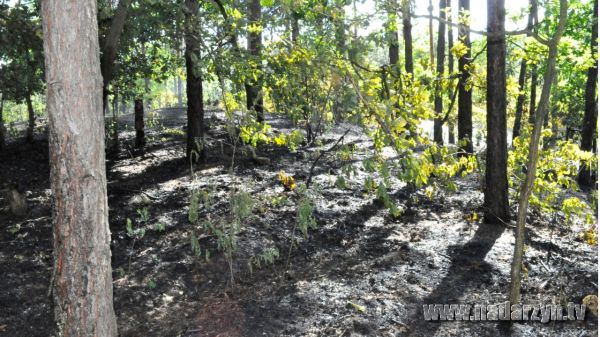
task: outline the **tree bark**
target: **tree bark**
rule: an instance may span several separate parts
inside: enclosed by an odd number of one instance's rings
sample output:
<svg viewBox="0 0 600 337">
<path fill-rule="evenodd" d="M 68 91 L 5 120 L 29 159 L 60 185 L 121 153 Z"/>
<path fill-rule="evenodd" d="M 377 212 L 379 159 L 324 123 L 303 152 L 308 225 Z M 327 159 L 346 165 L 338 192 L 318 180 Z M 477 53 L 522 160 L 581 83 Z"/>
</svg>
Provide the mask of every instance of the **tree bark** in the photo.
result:
<svg viewBox="0 0 600 337">
<path fill-rule="evenodd" d="M 547 70 L 544 77 L 544 82 L 539 104 L 535 116 L 535 121 L 529 147 L 527 166 L 527 173 L 525 179 L 520 188 L 515 245 L 514 250 L 514 256 L 511 268 L 511 277 L 510 294 L 509 299 L 511 303 L 519 303 L 520 297 L 521 271 L 523 262 L 526 218 L 529 201 L 536 175 L 538 157 L 539 143 L 544 117 L 547 113 L 551 89 L 556 73 L 556 62 L 558 50 L 558 44 L 565 29 L 567 18 L 567 14 L 568 0 L 560 0 L 560 13 L 558 26 L 556 31 L 549 43 L 549 47 L 547 63 Z"/>
<path fill-rule="evenodd" d="M 388 3 L 389 7 L 388 12 L 388 20 L 386 30 L 388 38 L 388 53 L 391 79 L 392 83 L 392 88 L 398 93 L 400 86 L 400 71 L 399 58 L 400 54 L 399 39 L 399 34 L 395 4 L 395 0 L 393 0 Z"/>
<path fill-rule="evenodd" d="M 405 63 L 405 68 L 406 72 L 412 75 L 414 72 L 413 54 L 412 37 L 411 11 L 410 6 L 410 0 L 401 0 L 402 2 L 403 39 L 404 41 Z"/>
<path fill-rule="evenodd" d="M 291 38 L 293 46 L 297 45 L 298 40 L 300 33 L 299 20 L 296 13 L 294 12 L 293 11 L 291 18 Z"/>
<path fill-rule="evenodd" d="M 582 128 L 581 149 L 585 151 L 591 151 L 595 152 L 596 144 L 596 130 L 598 110 L 596 94 L 596 88 L 598 77 L 598 70 L 596 61 L 593 66 L 588 69 L 587 80 L 585 92 L 585 97 L 584 116 Z M 598 4 L 595 0 L 594 5 L 592 28 L 591 50 L 595 60 L 597 57 L 596 45 L 598 36 L 597 17 L 598 19 Z M 593 172 L 583 164 L 578 177 L 578 181 L 581 186 L 592 187 L 594 183 L 595 179 Z"/>
<path fill-rule="evenodd" d="M 529 114 L 528 123 L 530 124 L 534 124 L 537 96 L 537 82 L 538 75 L 536 66 L 535 63 L 532 67 L 531 74 L 530 95 L 529 108 Z"/>
<path fill-rule="evenodd" d="M 444 73 L 445 45 L 445 24 L 442 20 L 446 19 L 445 9 L 447 6 L 446 0 L 440 0 L 439 5 L 440 9 L 439 14 L 440 19 L 438 30 L 437 53 L 436 79 L 434 103 L 435 118 L 434 119 L 434 141 L 441 146 L 444 143 L 443 136 L 443 113 L 442 80 Z"/>
<path fill-rule="evenodd" d="M 134 101 L 134 116 L 136 136 L 135 141 L 135 148 L 143 148 L 145 145 L 144 119 L 144 106 L 143 101 L 140 97 Z"/>
<path fill-rule="evenodd" d="M 194 61 L 200 57 L 200 40 L 198 16 L 199 10 L 199 5 L 197 0 L 184 0 L 187 7 L 185 29 L 185 51 L 186 73 L 187 77 L 186 81 L 187 107 L 187 131 L 186 156 L 189 161 L 196 162 L 204 159 L 205 153 L 203 145 L 204 131 L 204 115 L 202 79 Z"/>
<path fill-rule="evenodd" d="M 28 111 L 28 125 L 26 133 L 26 138 L 27 142 L 31 143 L 34 141 L 35 121 L 35 111 L 34 111 L 31 99 L 31 93 L 28 93 L 25 98 Z"/>
<path fill-rule="evenodd" d="M 499 224 L 509 222 L 510 214 L 508 199 L 507 156 L 506 84 L 506 38 L 504 34 L 505 13 L 504 0 L 488 0 L 488 32 L 495 35 L 487 37 L 487 106 L 486 169 L 485 173 L 486 183 L 484 194 L 485 220 L 488 223 Z"/>
<path fill-rule="evenodd" d="M 113 77 L 114 63 L 116 59 L 120 37 L 123 31 L 131 2 L 131 0 L 120 0 L 115 11 L 115 13 L 112 19 L 110 28 L 104 40 L 102 47 L 102 53 L 100 61 L 101 65 L 101 70 L 103 81 L 102 94 L 103 92 L 103 112 L 107 108 L 108 87 Z"/>
<path fill-rule="evenodd" d="M 118 100 L 118 93 L 115 89 L 113 96 L 113 108 L 112 106 L 113 114 L 112 118 L 111 139 L 111 150 L 114 151 L 118 151 L 119 147 L 118 128 L 119 101 Z"/>
<path fill-rule="evenodd" d="M 263 101 L 260 76 L 258 76 L 258 81 L 250 80 L 245 84 L 247 109 L 256 113 L 257 122 L 264 122 L 264 116 Z M 262 31 L 248 31 L 248 51 L 256 65 L 256 71 L 261 72 L 262 52 Z M 262 26 L 261 21 L 262 17 L 260 0 L 249 0 L 248 5 L 248 25 L 258 25 Z"/>
<path fill-rule="evenodd" d="M 53 282 L 54 312 L 58 336 L 101 336 L 114 337 L 118 335 L 113 303 L 110 239 L 108 216 L 104 139 L 105 135 L 102 96 L 102 80 L 100 68 L 96 1 L 90 0 L 69 1 L 65 0 L 42 0 L 42 9 L 47 97 L 49 128 L 50 178 L 54 201 L 53 214 L 53 255 L 54 261 Z"/>
<path fill-rule="evenodd" d="M 461 147 L 462 152 L 468 154 L 473 153 L 472 128 L 472 91 L 470 83 L 470 76 L 469 70 L 471 62 L 471 44 L 470 39 L 469 26 L 461 25 L 459 29 L 459 38 L 466 47 L 467 53 L 459 58 L 459 68 L 460 74 L 459 81 L 458 104 L 458 137 Z M 470 11 L 470 0 L 459 0 L 459 10 Z"/>
</svg>

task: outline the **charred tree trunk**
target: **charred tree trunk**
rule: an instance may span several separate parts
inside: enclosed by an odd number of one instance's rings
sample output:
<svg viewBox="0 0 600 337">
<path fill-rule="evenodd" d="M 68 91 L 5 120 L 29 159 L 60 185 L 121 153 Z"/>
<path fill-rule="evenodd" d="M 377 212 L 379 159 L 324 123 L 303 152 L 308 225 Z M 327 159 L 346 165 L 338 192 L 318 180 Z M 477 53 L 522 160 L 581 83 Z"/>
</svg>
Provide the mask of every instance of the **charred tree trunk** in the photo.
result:
<svg viewBox="0 0 600 337">
<path fill-rule="evenodd" d="M 585 92 L 585 101 L 584 116 L 582 128 L 581 149 L 585 151 L 591 151 L 595 152 L 596 144 L 596 129 L 598 114 L 598 104 L 596 96 L 596 88 L 598 77 L 598 70 L 597 65 L 596 63 L 588 69 L 587 80 Z M 580 171 L 578 178 L 579 184 L 586 187 L 592 187 L 595 181 L 593 172 L 587 167 L 584 164 Z M 596 0 L 594 3 L 594 20 L 592 24 L 592 39 L 591 41 L 592 55 L 597 58 L 596 42 L 598 37 L 597 16 L 598 18 L 598 4 Z"/>
<path fill-rule="evenodd" d="M 506 38 L 504 34 L 505 13 L 504 0 L 488 0 L 488 32 L 493 35 L 487 37 L 487 122 L 485 188 L 484 195 L 485 219 L 487 223 L 499 224 L 508 222 L 510 217 L 508 197 L 507 162 L 507 133 L 506 100 Z"/>
<path fill-rule="evenodd" d="M 111 25 L 106 37 L 104 38 L 102 48 L 102 53 L 100 62 L 103 81 L 103 86 L 102 90 L 103 94 L 103 113 L 107 107 L 108 87 L 113 77 L 114 64 L 117 54 L 120 37 L 123 31 L 131 2 L 131 0 L 120 0 L 118 4 L 111 22 Z"/>
<path fill-rule="evenodd" d="M 69 1 L 65 0 L 42 0 L 42 9 L 47 97 L 49 128 L 50 178 L 54 201 L 53 213 L 54 265 L 52 282 L 53 286 L 54 313 L 58 336 L 99 336 L 114 337 L 118 335 L 115 314 L 113 308 L 113 291 L 106 183 L 102 81 L 99 57 L 97 14 L 96 1 L 90 0 Z"/>
<path fill-rule="evenodd" d="M 186 70 L 187 78 L 186 82 L 187 98 L 187 132 L 186 155 L 188 160 L 195 162 L 203 160 L 205 155 L 204 144 L 204 117 L 203 94 L 202 78 L 196 68 L 195 59 L 199 59 L 200 53 L 200 43 L 199 24 L 198 20 L 199 6 L 197 0 L 185 0 L 188 11 L 186 12 L 185 35 L 185 52 Z"/>
<path fill-rule="evenodd" d="M 405 57 L 405 69 L 407 73 L 412 75 L 414 72 L 413 54 L 412 37 L 411 11 L 410 6 L 410 0 L 402 0 L 402 10 L 403 32 L 404 47 Z"/>
<path fill-rule="evenodd" d="M 461 25 L 459 29 L 459 40 L 467 47 L 467 53 L 459 58 L 459 67 L 460 75 L 459 80 L 458 103 L 458 137 L 461 149 L 465 153 L 473 153 L 472 128 L 472 91 L 470 81 L 470 74 L 469 70 L 471 63 L 471 44 L 470 39 L 469 26 Z M 470 0 L 459 0 L 459 10 L 470 11 Z"/>
<path fill-rule="evenodd" d="M 539 142 L 544 118 L 548 111 L 551 88 L 556 74 L 556 62 L 558 51 L 558 45 L 566 26 L 568 1 L 566 0 L 560 0 L 560 13 L 558 26 L 556 31 L 549 43 L 549 47 L 547 63 L 547 70 L 544 77 L 544 82 L 538 107 L 535 116 L 535 121 L 529 147 L 527 166 L 527 173 L 524 181 L 521 186 L 519 196 L 519 202 L 515 243 L 513 261 L 511 267 L 511 280 L 509 301 L 514 304 L 519 303 L 520 297 L 521 273 L 523 263 L 526 217 L 533 186 L 536 176 L 538 158 Z"/>
<path fill-rule="evenodd" d="M 434 141 L 441 146 L 444 143 L 443 136 L 443 108 L 442 85 L 442 78 L 444 74 L 445 44 L 445 25 L 444 21 L 446 17 L 445 10 L 447 6 L 446 0 L 440 0 L 439 7 L 440 7 L 439 16 L 440 18 L 438 30 L 437 53 L 436 80 L 435 88 L 434 107 L 435 114 L 434 123 Z"/>
<path fill-rule="evenodd" d="M 245 84 L 247 109 L 256 113 L 257 122 L 264 122 L 264 116 L 263 99 L 262 95 L 260 75 L 261 70 L 262 50 L 262 34 L 261 30 L 248 30 L 248 51 L 256 65 L 256 71 L 259 72 L 258 81 L 250 80 Z M 248 25 L 258 25 L 262 26 L 261 19 L 262 17 L 260 0 L 249 0 L 248 5 Z"/>
<path fill-rule="evenodd" d="M 134 101 L 134 116 L 136 136 L 135 141 L 135 148 L 143 148 L 145 145 L 144 119 L 144 106 L 143 101 L 140 97 Z"/>
<path fill-rule="evenodd" d="M 35 111 L 34 111 L 31 99 L 31 93 L 28 93 L 25 98 L 28 111 L 28 125 L 26 133 L 26 138 L 27 142 L 31 143 L 34 141 L 35 121 Z"/>
</svg>

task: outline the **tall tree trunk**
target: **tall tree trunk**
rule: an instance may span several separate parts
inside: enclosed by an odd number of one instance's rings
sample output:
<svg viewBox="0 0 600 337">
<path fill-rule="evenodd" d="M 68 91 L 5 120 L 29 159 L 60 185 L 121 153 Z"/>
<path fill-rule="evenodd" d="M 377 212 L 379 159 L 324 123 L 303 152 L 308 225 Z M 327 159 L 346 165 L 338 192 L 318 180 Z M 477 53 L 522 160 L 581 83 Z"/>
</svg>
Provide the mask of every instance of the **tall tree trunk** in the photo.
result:
<svg viewBox="0 0 600 337">
<path fill-rule="evenodd" d="M 472 126 L 472 91 L 470 83 L 470 74 L 469 70 L 471 63 L 471 44 L 470 39 L 469 26 L 461 25 L 459 29 L 459 40 L 467 47 L 467 53 L 459 58 L 459 71 L 460 71 L 458 95 L 458 137 L 461 149 L 465 153 L 473 153 Z M 470 0 L 459 0 L 459 10 L 464 11 L 470 11 Z"/>
<path fill-rule="evenodd" d="M 400 75 L 399 54 L 400 50 L 399 43 L 399 34 L 396 10 L 396 0 L 391 0 L 388 4 L 389 7 L 388 12 L 386 32 L 388 37 L 388 53 L 392 86 L 394 90 L 398 93 L 400 86 Z"/>
<path fill-rule="evenodd" d="M 5 149 L 5 136 L 5 130 L 3 116 L 4 96 L 5 95 L 0 93 L 0 151 L 4 151 Z"/>
<path fill-rule="evenodd" d="M 453 76 L 454 70 L 454 56 L 452 52 L 453 46 L 454 41 L 452 23 L 452 14 L 449 10 L 448 19 L 448 72 L 450 76 Z M 448 144 L 455 144 L 454 123 L 451 115 L 452 111 L 448 111 Z M 448 95 L 451 101 L 450 106 L 452 109 L 453 105 L 453 99 L 454 94 L 452 88 L 448 88 Z M 448 5 L 451 5 L 451 0 L 448 0 Z"/>
<path fill-rule="evenodd" d="M 504 0 L 488 0 L 488 32 L 493 35 L 487 37 L 487 110 L 486 165 L 485 178 L 486 182 L 484 194 L 485 219 L 486 223 L 504 223 L 509 221 L 510 217 L 508 198 L 507 159 L 506 82 L 506 39 L 504 33 L 505 13 Z"/>
<path fill-rule="evenodd" d="M 136 136 L 135 141 L 135 148 L 143 148 L 145 145 L 144 119 L 144 107 L 143 100 L 140 98 L 134 100 L 134 116 Z"/>
<path fill-rule="evenodd" d="M 519 92 L 517 99 L 515 114 L 515 121 L 514 119 L 512 138 L 513 140 L 520 135 L 521 122 L 525 100 L 525 93 L 524 93 L 526 77 L 527 65 L 525 60 L 522 60 L 520 65 L 519 78 L 518 80 Z"/>
<path fill-rule="evenodd" d="M 537 80 L 538 76 L 537 69 L 536 64 L 532 65 L 531 76 L 530 92 L 529 111 L 529 115 L 528 122 L 529 124 L 533 124 L 535 119 L 535 115 L 537 96 Z"/>
<path fill-rule="evenodd" d="M 186 156 L 188 160 L 196 162 L 204 159 L 205 154 L 204 145 L 204 115 L 202 79 L 200 75 L 196 70 L 194 60 L 200 58 L 200 40 L 198 16 L 199 10 L 199 5 L 197 0 L 184 0 L 188 10 L 186 13 L 185 34 L 185 51 L 186 71 L 187 77 L 186 81 L 187 101 L 187 133 Z"/>
<path fill-rule="evenodd" d="M 442 78 L 444 74 L 445 44 L 445 23 L 441 20 L 446 20 L 446 10 L 447 4 L 446 0 L 440 0 L 439 5 L 440 9 L 439 14 L 440 19 L 438 30 L 437 53 L 436 80 L 435 88 L 434 107 L 435 114 L 434 123 L 434 141 L 440 145 L 444 144 L 443 135 L 443 108 L 442 85 Z"/>
<path fill-rule="evenodd" d="M 104 123 L 102 95 L 102 79 L 100 70 L 96 0 L 42 0 L 45 65 L 49 127 L 50 179 L 54 200 L 53 215 L 53 253 L 54 265 L 52 282 L 53 286 L 54 312 L 58 336 L 99 336 L 114 337 L 118 335 L 115 314 L 113 308 L 113 291 L 107 197 L 104 139 Z"/>
<path fill-rule="evenodd" d="M 26 140 L 30 143 L 34 141 L 35 121 L 35 112 L 33 108 L 31 97 L 31 93 L 27 93 L 26 98 L 25 96 L 28 113 L 28 125 L 26 133 Z"/>
<path fill-rule="evenodd" d="M 257 121 L 261 122 L 264 121 L 264 117 L 263 100 L 261 86 L 261 79 L 262 75 L 258 75 L 259 81 L 250 80 L 245 84 L 247 109 L 256 113 Z M 262 30 L 248 30 L 248 51 L 256 65 L 256 71 L 261 72 L 262 50 Z M 262 20 L 260 0 L 248 0 L 248 25 L 258 25 L 262 26 L 261 20 Z"/>
<path fill-rule="evenodd" d="M 525 86 L 527 70 L 527 63 L 525 59 L 521 60 L 518 83 L 519 87 L 519 93 L 517 99 L 515 114 L 515 118 L 513 128 L 512 138 L 513 140 L 520 135 L 521 122 L 524 108 L 525 98 Z M 532 30 L 534 26 L 534 21 L 537 16 L 537 4 L 536 0 L 530 0 L 530 12 L 528 16 L 528 20 L 527 29 Z"/>
<path fill-rule="evenodd" d="M 596 129 L 598 114 L 598 105 L 596 95 L 596 88 L 598 77 L 598 69 L 595 61 L 594 65 L 588 69 L 587 80 L 585 92 L 585 99 L 584 116 L 582 128 L 581 149 L 585 151 L 591 151 L 595 152 Z M 598 29 L 597 25 L 598 17 L 598 3 L 594 0 L 594 10 L 593 14 L 591 48 L 594 59 L 597 59 L 597 53 L 596 46 L 598 35 Z M 595 179 L 589 167 L 583 166 L 578 177 L 579 185 L 587 187 L 592 187 Z"/>
<path fill-rule="evenodd" d="M 404 47 L 405 57 L 405 68 L 406 72 L 412 75 L 414 72 L 413 56 L 412 35 L 412 31 L 410 1 L 412 0 L 402 0 L 402 10 L 403 32 Z"/>
<path fill-rule="evenodd" d="M 131 0 L 120 0 L 115 11 L 115 13 L 112 19 L 110 28 L 106 36 L 103 41 L 101 59 L 100 59 L 103 82 L 103 86 L 102 90 L 103 94 L 103 111 L 107 108 L 108 87 L 113 77 L 114 65 L 119 44 L 120 37 L 123 31 L 131 2 Z"/>
<path fill-rule="evenodd" d="M 529 201 L 536 175 L 538 157 L 539 143 L 542 127 L 543 120 L 548 111 L 548 107 L 551 89 L 556 73 L 556 64 L 558 44 L 565 29 L 567 18 L 567 14 L 568 0 L 560 0 L 560 13 L 558 26 L 556 31 L 549 44 L 547 64 L 547 70 L 544 77 L 544 82 L 539 104 L 535 116 L 535 121 L 529 147 L 527 166 L 527 173 L 525 179 L 520 188 L 515 245 L 514 250 L 514 256 L 511 268 L 511 276 L 510 295 L 509 299 L 511 303 L 519 303 L 520 297 L 521 271 L 523 262 L 526 218 Z"/>
</svg>

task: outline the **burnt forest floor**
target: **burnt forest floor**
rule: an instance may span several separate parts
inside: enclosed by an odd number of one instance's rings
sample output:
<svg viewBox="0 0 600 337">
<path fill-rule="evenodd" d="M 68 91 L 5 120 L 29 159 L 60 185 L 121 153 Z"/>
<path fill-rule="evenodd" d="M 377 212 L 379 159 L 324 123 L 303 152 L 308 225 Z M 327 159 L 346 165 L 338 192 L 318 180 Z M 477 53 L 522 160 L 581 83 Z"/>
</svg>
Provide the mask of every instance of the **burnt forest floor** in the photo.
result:
<svg viewBox="0 0 600 337">
<path fill-rule="evenodd" d="M 405 210 L 402 216 L 393 219 L 373 194 L 365 194 L 361 184 L 367 174 L 359 163 L 364 156 L 360 150 L 348 161 L 329 154 L 316 166 L 314 184 L 320 191 L 314 198 L 317 227 L 304 238 L 296 227 L 298 191 L 286 191 L 276 175 L 281 169 L 301 183 L 306 179 L 317 148 L 300 147 L 296 153 L 274 145 L 259 145 L 257 155 L 269 158 L 269 163 L 238 153 L 231 171 L 231 148 L 220 112 L 207 112 L 208 146 L 206 162 L 194 167 L 194 178 L 185 157 L 185 110 L 167 109 L 159 111 L 151 122 L 144 151 L 133 149 L 132 116 L 121 117 L 121 151 L 107 155 L 108 183 L 115 308 L 121 336 L 500 336 L 597 336 L 597 318 L 588 312 L 584 321 L 514 323 L 509 329 L 494 322 L 424 322 L 422 308 L 423 303 L 501 303 L 507 298 L 514 239 L 512 227 L 481 224 L 481 179 L 477 173 L 455 180 L 459 191 L 429 198 L 420 192 L 411 192 L 399 182 L 391 191 L 393 200 Z M 16 180 L 25 186 L 30 211 L 22 219 L 10 215 L 4 192 L 0 198 L 0 336 L 23 337 L 52 336 L 52 301 L 47 297 L 52 261 L 51 201 L 47 141 L 41 133 L 34 144 L 12 141 L 7 152 L 0 153 L 0 191 Z M 566 226 L 560 215 L 551 216 L 532 212 L 529 217 L 526 244 L 527 277 L 523 285 L 522 303 L 581 303 L 583 296 L 597 293 L 597 246 L 591 246 L 579 239 L 583 225 Z M 228 262 L 217 248 L 216 238 L 188 220 L 191 191 L 208 190 L 215 200 L 209 211 L 201 208 L 199 218 L 216 221 L 224 216 L 232 191 L 246 190 L 254 200 L 253 215 L 245 219 L 238 238 L 238 250 L 233 259 L 234 285 L 232 289 Z M 355 125 L 341 125 L 323 134 L 321 149 L 329 149 L 347 129 L 351 129 L 343 141 L 361 150 L 373 147 L 370 142 Z M 272 247 L 281 255 L 271 264 L 249 267 L 250 261 Z M 343 164 L 353 163 L 357 173 L 346 180 L 347 188 L 337 188 L 335 182 Z M 146 230 L 144 237 L 133 240 L 126 232 L 127 217 Z M 277 116 L 268 117 L 273 133 L 290 130 L 289 123 Z M 192 253 L 191 234 L 197 236 L 202 252 L 211 251 L 210 259 Z M 148 209 L 149 219 L 141 223 L 137 210 Z M 289 250 L 292 234 L 297 243 Z"/>
</svg>

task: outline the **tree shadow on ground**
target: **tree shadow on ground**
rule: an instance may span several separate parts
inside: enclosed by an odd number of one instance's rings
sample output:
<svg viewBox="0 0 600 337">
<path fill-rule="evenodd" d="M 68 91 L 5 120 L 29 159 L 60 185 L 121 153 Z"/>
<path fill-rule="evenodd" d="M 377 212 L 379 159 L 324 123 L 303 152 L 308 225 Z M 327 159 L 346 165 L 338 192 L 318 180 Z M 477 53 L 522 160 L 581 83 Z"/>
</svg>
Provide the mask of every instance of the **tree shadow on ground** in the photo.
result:
<svg viewBox="0 0 600 337">
<path fill-rule="evenodd" d="M 422 304 L 429 304 L 460 303 L 460 300 L 469 289 L 475 287 L 475 283 L 481 281 L 483 275 L 490 273 L 494 267 L 483 261 L 487 255 L 506 228 L 502 226 L 482 223 L 479 227 L 470 241 L 461 246 L 450 246 L 448 249 L 451 262 L 450 266 L 446 275 L 432 292 L 427 297 L 423 299 L 411 320 L 411 335 L 420 336 L 422 335 L 433 336 L 445 321 L 425 321 L 423 317 Z"/>
</svg>

